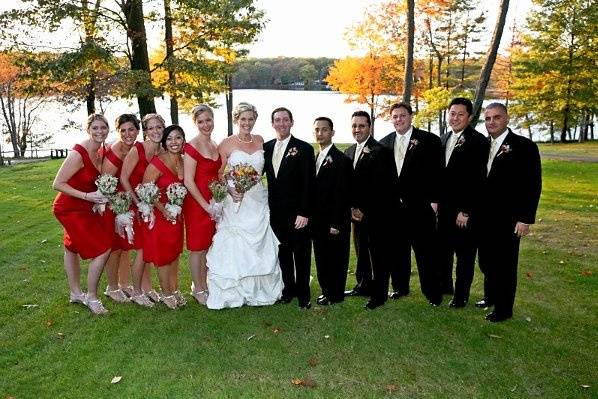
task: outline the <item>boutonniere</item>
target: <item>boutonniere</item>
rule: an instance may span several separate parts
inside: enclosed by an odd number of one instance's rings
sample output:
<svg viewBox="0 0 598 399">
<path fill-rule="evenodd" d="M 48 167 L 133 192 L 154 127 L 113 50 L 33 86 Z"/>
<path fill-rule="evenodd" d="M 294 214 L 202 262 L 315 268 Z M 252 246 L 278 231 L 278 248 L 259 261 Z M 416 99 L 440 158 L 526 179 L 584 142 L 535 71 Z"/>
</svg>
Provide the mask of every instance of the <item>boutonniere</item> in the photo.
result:
<svg viewBox="0 0 598 399">
<path fill-rule="evenodd" d="M 511 146 L 507 144 L 503 144 L 499 149 L 499 151 L 497 155 L 497 157 L 504 153 L 505 154 L 506 154 L 512 151 Z"/>
<path fill-rule="evenodd" d="M 408 151 L 416 147 L 419 143 L 420 142 L 416 139 L 411 139 L 409 143 Z"/>
<path fill-rule="evenodd" d="M 461 146 L 466 142 L 465 137 L 461 136 L 456 143 L 454 147 L 454 149 L 455 149 Z"/>
<path fill-rule="evenodd" d="M 333 160 L 331 156 L 329 154 L 325 159 L 322 165 L 322 166 L 332 164 L 333 162 Z"/>
<path fill-rule="evenodd" d="M 362 150 L 362 153 L 364 154 L 368 154 L 372 151 L 368 148 L 370 147 L 365 146 Z"/>
<path fill-rule="evenodd" d="M 292 157 L 298 154 L 299 152 L 296 147 L 291 147 L 287 152 L 286 157 L 292 156 L 290 157 Z"/>
</svg>

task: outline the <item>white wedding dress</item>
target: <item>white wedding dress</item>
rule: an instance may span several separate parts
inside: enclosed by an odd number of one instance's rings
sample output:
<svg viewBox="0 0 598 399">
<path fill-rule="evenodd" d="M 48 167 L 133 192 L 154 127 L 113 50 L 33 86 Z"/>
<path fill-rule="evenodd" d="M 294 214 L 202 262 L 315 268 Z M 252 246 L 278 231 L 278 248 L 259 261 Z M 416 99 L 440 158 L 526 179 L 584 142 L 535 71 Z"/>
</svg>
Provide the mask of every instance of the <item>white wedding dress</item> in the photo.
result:
<svg viewBox="0 0 598 399">
<path fill-rule="evenodd" d="M 208 291 L 207 308 L 216 309 L 239 307 L 244 305 L 259 306 L 274 304 L 281 296 L 283 285 L 278 258 L 278 248 L 279 242 L 270 226 L 270 215 L 267 190 L 261 182 L 246 192 L 240 204 L 233 202 L 229 194 L 224 201 L 223 213 L 215 233 L 212 244 L 207 254 L 208 276 Z M 263 149 L 250 154 L 235 149 L 228 158 L 228 165 L 232 166 L 242 163 L 250 163 L 261 175 L 264 165 Z"/>
</svg>

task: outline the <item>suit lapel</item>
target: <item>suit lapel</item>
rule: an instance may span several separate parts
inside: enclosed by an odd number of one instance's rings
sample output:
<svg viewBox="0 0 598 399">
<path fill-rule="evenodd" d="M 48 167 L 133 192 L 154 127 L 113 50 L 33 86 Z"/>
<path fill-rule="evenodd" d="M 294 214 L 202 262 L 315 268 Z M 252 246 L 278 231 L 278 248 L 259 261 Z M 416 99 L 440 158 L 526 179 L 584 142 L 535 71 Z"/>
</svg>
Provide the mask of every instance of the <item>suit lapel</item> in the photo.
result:
<svg viewBox="0 0 598 399">
<path fill-rule="evenodd" d="M 362 149 L 361 153 L 360 154 L 355 168 L 359 167 L 365 155 L 367 155 L 371 150 L 371 146 L 374 140 L 371 135 L 370 136 L 367 140 L 366 143 Z M 366 149 L 367 147 L 367 151 Z"/>
<path fill-rule="evenodd" d="M 499 165 L 499 169 L 506 154 L 506 151 L 501 151 L 501 149 L 508 145 L 509 152 L 513 150 L 512 145 L 512 136 L 514 134 L 509 128 L 506 136 L 501 145 L 497 151 L 492 162 L 492 163 L 489 175 L 491 175 L 495 170 L 497 165 Z"/>
<path fill-rule="evenodd" d="M 406 168 L 407 168 L 413 157 L 413 155 L 417 149 L 417 145 L 421 145 L 421 141 L 419 131 L 415 128 L 413 128 L 410 140 L 408 144 L 407 143 L 407 148 L 401 171 L 401 176 Z"/>
<path fill-rule="evenodd" d="M 284 151 L 283 156 L 281 160 L 278 172 L 278 174 L 277 178 L 281 178 L 280 177 L 284 170 L 287 163 L 287 158 L 289 158 L 289 150 L 293 148 L 296 148 L 294 135 L 293 137 L 291 134 L 291 136 L 285 150 Z"/>
</svg>

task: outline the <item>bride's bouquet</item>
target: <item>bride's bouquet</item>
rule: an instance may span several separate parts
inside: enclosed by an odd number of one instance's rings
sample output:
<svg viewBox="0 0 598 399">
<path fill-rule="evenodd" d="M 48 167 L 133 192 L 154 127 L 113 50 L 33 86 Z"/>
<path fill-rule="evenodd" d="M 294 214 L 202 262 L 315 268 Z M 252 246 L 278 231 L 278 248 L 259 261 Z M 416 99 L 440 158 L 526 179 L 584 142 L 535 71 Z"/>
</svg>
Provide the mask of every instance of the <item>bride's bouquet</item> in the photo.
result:
<svg viewBox="0 0 598 399">
<path fill-rule="evenodd" d="M 241 163 L 226 169 L 225 172 L 225 178 L 230 182 L 231 182 L 237 192 L 243 194 L 247 192 L 261 180 L 260 175 L 252 165 L 245 163 Z M 241 204 L 241 199 L 236 208 L 236 212 L 238 212 Z"/>
<path fill-rule="evenodd" d="M 212 195 L 212 201 L 210 203 L 208 210 L 212 219 L 218 222 L 222 214 L 223 210 L 223 202 L 227 195 L 227 187 L 226 182 L 219 180 L 214 180 L 209 183 L 208 187 Z"/>
<path fill-rule="evenodd" d="M 166 211 L 170 215 L 172 224 L 176 224 L 176 220 L 177 216 L 181 214 L 183 202 L 185 197 L 187 193 L 187 188 L 182 184 L 177 182 L 175 183 L 171 183 L 167 188 L 166 193 L 168 200 L 167 204 L 165 206 Z"/>
<path fill-rule="evenodd" d="M 128 192 L 119 192 L 112 196 L 109 207 L 115 214 L 115 230 L 120 237 L 126 238 L 129 244 L 133 244 L 134 234 L 133 224 L 134 214 L 130 207 L 132 200 L 131 194 Z"/>
<path fill-rule="evenodd" d="M 149 223 L 149 228 L 152 229 L 154 225 L 155 221 L 155 216 L 153 212 L 154 203 L 160 197 L 160 192 L 158 188 L 155 184 L 150 182 L 151 183 L 143 183 L 138 185 L 135 189 L 136 194 L 139 199 L 138 208 L 144 222 Z"/>
<path fill-rule="evenodd" d="M 95 181 L 96 186 L 98 190 L 102 195 L 108 199 L 115 193 L 117 188 L 118 180 L 115 176 L 106 173 L 99 176 Z M 104 203 L 100 204 L 95 203 L 92 208 L 93 212 L 100 213 L 101 216 L 104 213 L 106 206 Z"/>
</svg>

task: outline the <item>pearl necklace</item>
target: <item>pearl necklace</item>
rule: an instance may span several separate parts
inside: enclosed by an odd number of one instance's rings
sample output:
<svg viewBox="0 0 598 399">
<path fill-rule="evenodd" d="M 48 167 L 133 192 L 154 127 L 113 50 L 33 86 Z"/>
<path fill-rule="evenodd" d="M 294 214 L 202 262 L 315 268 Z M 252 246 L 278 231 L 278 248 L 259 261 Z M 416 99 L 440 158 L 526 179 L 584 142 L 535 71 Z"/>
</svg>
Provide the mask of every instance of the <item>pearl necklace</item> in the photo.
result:
<svg viewBox="0 0 598 399">
<path fill-rule="evenodd" d="M 235 136 L 239 142 L 248 144 L 253 142 L 253 137 L 250 133 L 250 139 L 248 140 L 242 140 L 239 135 L 240 134 L 235 135 Z"/>
</svg>

